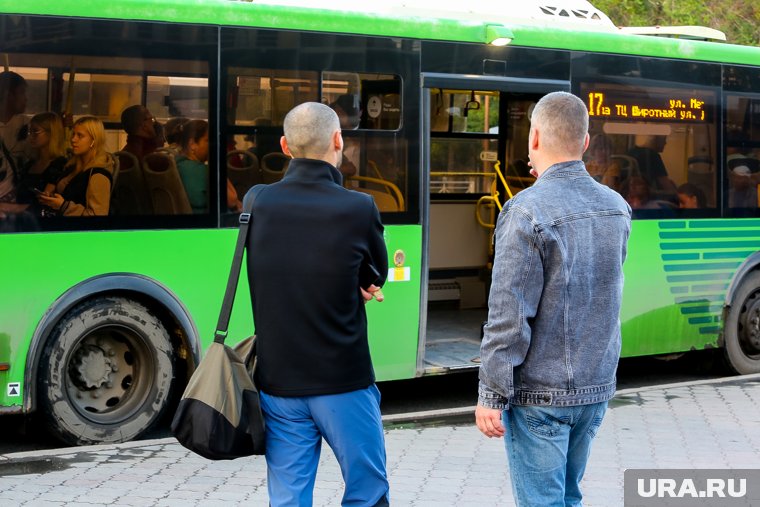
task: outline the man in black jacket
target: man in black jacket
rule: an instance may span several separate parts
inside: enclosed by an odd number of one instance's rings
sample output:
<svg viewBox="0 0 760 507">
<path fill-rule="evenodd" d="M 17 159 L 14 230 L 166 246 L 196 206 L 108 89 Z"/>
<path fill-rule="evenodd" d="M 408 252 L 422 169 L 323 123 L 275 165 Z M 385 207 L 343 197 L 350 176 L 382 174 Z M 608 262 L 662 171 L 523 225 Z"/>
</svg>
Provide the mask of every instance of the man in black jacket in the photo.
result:
<svg viewBox="0 0 760 507">
<path fill-rule="evenodd" d="M 257 384 L 260 390 L 267 431 L 268 488 L 271 506 L 311 505 L 322 438 L 330 445 L 338 459 L 346 485 L 342 505 L 381 506 L 389 504 L 383 431 L 377 390 L 368 346 L 365 302 L 371 299 L 383 300 L 379 290 L 389 269 L 379 212 L 370 196 L 343 188 L 340 167 L 343 145 L 338 117 L 330 107 L 317 103 L 303 103 L 287 113 L 280 147 L 293 158 L 282 181 L 250 191 L 246 197 L 246 210 L 255 192 L 252 229 L 249 238 L 247 266 L 258 341 Z"/>
</svg>

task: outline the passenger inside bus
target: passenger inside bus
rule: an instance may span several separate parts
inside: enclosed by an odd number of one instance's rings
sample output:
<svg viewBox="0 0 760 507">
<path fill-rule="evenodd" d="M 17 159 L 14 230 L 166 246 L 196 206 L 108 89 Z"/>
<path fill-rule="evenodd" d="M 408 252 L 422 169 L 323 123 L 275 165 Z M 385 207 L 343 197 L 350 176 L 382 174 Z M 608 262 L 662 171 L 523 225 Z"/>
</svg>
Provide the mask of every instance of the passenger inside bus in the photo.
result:
<svg viewBox="0 0 760 507">
<path fill-rule="evenodd" d="M 127 140 L 125 146 L 121 149 L 134 155 L 141 164 L 144 156 L 163 146 L 164 142 L 162 131 L 159 123 L 155 119 L 152 113 L 145 107 L 139 104 L 128 107 L 121 113 L 121 124 L 123 129 L 127 134 Z"/>
<path fill-rule="evenodd" d="M 693 184 L 689 183 L 684 183 L 678 187 L 677 191 L 679 203 L 679 207 L 682 209 L 697 209 L 706 207 L 706 200 L 704 192 L 700 188 Z"/>
<path fill-rule="evenodd" d="M 62 177 L 56 181 L 52 194 L 43 192 L 38 194 L 38 201 L 62 216 L 107 216 L 109 211 L 114 160 L 105 150 L 106 139 L 104 126 L 100 119 L 90 116 L 77 119 L 73 126 L 71 140 L 72 157 L 66 166 Z"/>
<path fill-rule="evenodd" d="M 620 193 L 626 200 L 632 209 L 658 209 L 662 208 L 661 202 L 652 200 L 649 184 L 646 179 L 640 176 L 633 176 L 628 178 L 623 182 Z"/>
<path fill-rule="evenodd" d="M 37 204 L 34 188 L 49 193 L 53 191 L 56 183 L 62 176 L 67 160 L 67 141 L 65 136 L 63 123 L 60 116 L 52 112 L 45 112 L 34 115 L 29 124 L 29 145 L 32 150 L 32 158 L 20 167 L 19 173 L 17 203 Z"/>
<path fill-rule="evenodd" d="M 738 148 L 728 147 L 727 165 L 729 185 L 729 207 L 736 208 L 755 208 L 759 206 L 758 197 L 758 186 L 760 183 L 760 161 L 754 155 L 752 150 L 743 150 Z"/>
<path fill-rule="evenodd" d="M 612 159 L 613 146 L 610 138 L 601 132 L 592 137 L 584 158 L 587 171 L 595 180 L 609 187 L 618 190 L 620 183 L 620 168 L 617 162 Z"/>
<path fill-rule="evenodd" d="M 24 114 L 27 104 L 27 82 L 22 76 L 15 72 L 5 71 L 0 74 L 0 202 L 13 203 L 16 198 L 16 190 L 15 185 L 16 175 L 19 165 L 27 159 L 28 151 L 26 140 L 28 128 Z"/>
<path fill-rule="evenodd" d="M 190 120 L 182 126 L 182 133 L 181 140 L 182 151 L 176 160 L 177 168 L 194 214 L 208 213 L 209 191 L 209 170 L 206 164 L 209 153 L 209 138 L 208 123 L 203 120 Z"/>
<path fill-rule="evenodd" d="M 167 145 L 163 149 L 176 157 L 179 156 L 182 150 L 182 126 L 189 121 L 189 118 L 183 117 L 176 117 L 168 120 L 164 127 L 165 136 Z"/>
<path fill-rule="evenodd" d="M 329 106 L 335 111 L 338 116 L 342 130 L 355 130 L 359 128 L 361 116 L 361 109 L 358 103 L 358 97 L 353 94 L 342 94 Z M 344 136 L 343 160 L 339 168 L 340 172 L 345 176 L 351 176 L 357 174 L 357 166 L 360 162 L 359 157 L 360 148 L 358 140 Z"/>
<path fill-rule="evenodd" d="M 646 181 L 652 193 L 659 199 L 676 201 L 676 186 L 669 177 L 661 155 L 667 142 L 667 137 L 660 135 L 635 135 L 635 146 L 629 151 L 628 155 L 632 157 L 637 161 L 640 174 Z"/>
</svg>

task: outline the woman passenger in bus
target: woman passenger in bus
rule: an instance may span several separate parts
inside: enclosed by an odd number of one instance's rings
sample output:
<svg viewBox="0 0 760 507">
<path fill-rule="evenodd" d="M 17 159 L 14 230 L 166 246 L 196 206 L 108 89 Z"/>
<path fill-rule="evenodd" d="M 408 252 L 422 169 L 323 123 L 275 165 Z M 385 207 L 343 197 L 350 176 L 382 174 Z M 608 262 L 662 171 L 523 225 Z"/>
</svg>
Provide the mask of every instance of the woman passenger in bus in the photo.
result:
<svg viewBox="0 0 760 507">
<path fill-rule="evenodd" d="M 44 112 L 33 116 L 30 122 L 28 142 L 30 147 L 34 150 L 34 156 L 19 170 L 18 203 L 36 203 L 34 189 L 50 193 L 54 190 L 55 183 L 61 178 L 67 161 L 66 154 L 67 145 L 65 137 L 63 123 L 59 115 L 51 112 Z"/>
<path fill-rule="evenodd" d="M 679 207 L 682 209 L 697 209 L 706 207 L 706 201 L 704 192 L 700 188 L 693 184 L 689 183 L 684 183 L 677 188 L 677 192 L 679 203 Z"/>
<path fill-rule="evenodd" d="M 609 137 L 602 132 L 593 136 L 590 142 L 585 158 L 585 165 L 588 172 L 595 180 L 609 187 L 617 190 L 620 183 L 620 167 L 612 158 L 613 146 Z"/>
<path fill-rule="evenodd" d="M 181 125 L 181 143 L 182 151 L 176 158 L 177 167 L 194 214 L 208 213 L 209 185 L 209 170 L 207 164 L 209 153 L 209 136 L 208 123 L 203 120 L 190 120 Z M 242 210 L 242 204 L 238 197 L 234 187 L 229 179 L 227 179 L 226 190 L 227 206 L 231 211 L 238 212 Z"/>
<path fill-rule="evenodd" d="M 203 120 L 190 120 L 181 126 L 181 143 L 182 151 L 176 158 L 177 167 L 191 206 L 193 213 L 199 214 L 208 213 L 209 193 L 209 170 L 206 164 L 209 153 L 209 136 L 208 123 Z"/>
<path fill-rule="evenodd" d="M 165 125 L 164 128 L 167 146 L 161 149 L 172 154 L 175 158 L 181 154 L 182 150 L 182 126 L 190 120 L 185 117 L 176 117 L 168 120 Z"/>
<path fill-rule="evenodd" d="M 65 167 L 62 175 L 55 183 L 52 192 L 45 192 L 38 194 L 38 201 L 55 211 L 59 216 L 108 216 L 113 170 L 113 159 L 105 150 L 105 132 L 103 124 L 99 119 L 87 115 L 77 120 L 73 125 L 71 144 L 73 156 Z"/>
</svg>

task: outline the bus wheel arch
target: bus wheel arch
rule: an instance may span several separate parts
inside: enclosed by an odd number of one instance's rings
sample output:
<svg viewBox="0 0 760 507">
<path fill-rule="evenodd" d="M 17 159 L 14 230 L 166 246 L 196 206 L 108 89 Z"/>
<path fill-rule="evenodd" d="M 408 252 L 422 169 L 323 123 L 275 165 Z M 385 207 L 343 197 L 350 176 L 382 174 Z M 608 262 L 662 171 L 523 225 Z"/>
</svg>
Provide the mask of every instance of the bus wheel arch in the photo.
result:
<svg viewBox="0 0 760 507">
<path fill-rule="evenodd" d="M 728 364 L 731 369 L 740 374 L 760 373 L 760 269 L 755 269 L 744 274 L 733 287 L 729 294 L 731 299 L 727 299 L 723 335 L 723 344 L 725 356 Z"/>
<path fill-rule="evenodd" d="M 31 401 L 59 439 L 75 444 L 125 441 L 136 437 L 155 425 L 171 407 L 175 406 L 200 353 L 197 331 L 181 303 L 165 287 L 140 275 L 118 274 L 85 281 L 73 288 L 58 300 L 39 327 L 33 366 L 27 369 L 27 392 L 37 394 Z"/>
</svg>

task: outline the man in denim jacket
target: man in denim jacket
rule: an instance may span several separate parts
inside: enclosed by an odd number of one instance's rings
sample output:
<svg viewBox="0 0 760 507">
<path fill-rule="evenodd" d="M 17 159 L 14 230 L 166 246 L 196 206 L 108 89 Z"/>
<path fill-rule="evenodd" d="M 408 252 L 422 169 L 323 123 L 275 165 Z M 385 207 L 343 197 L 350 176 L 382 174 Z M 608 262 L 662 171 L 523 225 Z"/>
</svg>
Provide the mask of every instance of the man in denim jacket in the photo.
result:
<svg viewBox="0 0 760 507">
<path fill-rule="evenodd" d="M 510 200 L 500 214 L 496 231 L 496 249 L 489 302 L 489 314 L 481 349 L 479 400 L 475 415 L 478 428 L 488 437 L 504 437 L 510 466 L 513 493 L 519 506 L 575 506 L 583 503 L 579 486 L 594 437 L 617 385 L 615 376 L 621 345 L 619 317 L 623 285 L 623 268 L 630 229 L 631 209 L 619 194 L 594 180 L 587 172 L 581 159 L 589 143 L 587 110 L 585 104 L 573 94 L 558 92 L 543 96 L 532 113 L 528 151 L 536 183 Z"/>
</svg>

